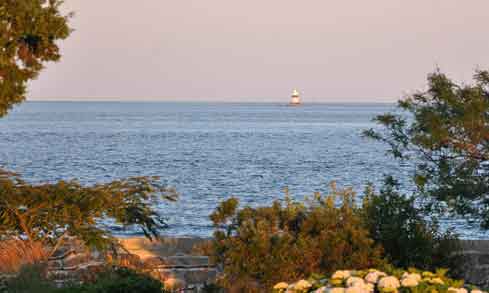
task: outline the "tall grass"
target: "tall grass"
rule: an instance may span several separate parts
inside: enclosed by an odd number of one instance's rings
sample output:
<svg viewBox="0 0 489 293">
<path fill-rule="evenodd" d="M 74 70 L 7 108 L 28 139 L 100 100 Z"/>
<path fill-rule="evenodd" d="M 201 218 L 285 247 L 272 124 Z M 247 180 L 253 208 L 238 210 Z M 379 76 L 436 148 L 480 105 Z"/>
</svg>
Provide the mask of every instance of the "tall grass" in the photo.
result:
<svg viewBox="0 0 489 293">
<path fill-rule="evenodd" d="M 30 264 L 34 264 L 42 262 L 47 260 L 47 254 L 42 244 L 38 242 L 29 243 L 28 241 L 20 240 L 5 240 L 0 242 L 0 273 L 9 274 L 16 273 L 20 270 L 22 266 Z"/>
</svg>

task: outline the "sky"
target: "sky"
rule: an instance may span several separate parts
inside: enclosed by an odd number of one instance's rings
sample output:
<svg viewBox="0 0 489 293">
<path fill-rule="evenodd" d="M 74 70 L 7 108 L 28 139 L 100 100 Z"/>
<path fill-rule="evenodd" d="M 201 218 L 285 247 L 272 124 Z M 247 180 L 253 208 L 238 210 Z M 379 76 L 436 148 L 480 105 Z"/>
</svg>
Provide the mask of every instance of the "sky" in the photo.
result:
<svg viewBox="0 0 489 293">
<path fill-rule="evenodd" d="M 177 101 L 228 101 L 232 102 L 263 101 L 288 101 L 292 88 L 298 88 L 304 101 L 319 102 L 389 102 L 426 87 L 426 75 L 438 67 L 452 78 L 462 82 L 469 82 L 475 69 L 489 69 L 489 0 L 301 0 L 172 0 L 67 0 L 62 9 L 76 13 L 70 23 L 75 30 L 70 38 L 60 43 L 63 56 L 59 63 L 49 63 L 38 79 L 30 83 L 28 100 L 154 100 Z"/>
</svg>

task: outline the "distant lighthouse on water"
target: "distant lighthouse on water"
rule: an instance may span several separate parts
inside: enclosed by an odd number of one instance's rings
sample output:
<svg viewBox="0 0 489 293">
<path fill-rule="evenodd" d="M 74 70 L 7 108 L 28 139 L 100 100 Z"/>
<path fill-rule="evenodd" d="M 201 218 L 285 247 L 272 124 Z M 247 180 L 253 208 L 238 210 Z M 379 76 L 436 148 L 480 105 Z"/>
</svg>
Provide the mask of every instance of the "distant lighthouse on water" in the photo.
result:
<svg viewBox="0 0 489 293">
<path fill-rule="evenodd" d="M 289 105 L 294 106 L 301 105 L 300 95 L 297 89 L 294 89 L 292 93 L 291 100 L 289 104 Z"/>
</svg>

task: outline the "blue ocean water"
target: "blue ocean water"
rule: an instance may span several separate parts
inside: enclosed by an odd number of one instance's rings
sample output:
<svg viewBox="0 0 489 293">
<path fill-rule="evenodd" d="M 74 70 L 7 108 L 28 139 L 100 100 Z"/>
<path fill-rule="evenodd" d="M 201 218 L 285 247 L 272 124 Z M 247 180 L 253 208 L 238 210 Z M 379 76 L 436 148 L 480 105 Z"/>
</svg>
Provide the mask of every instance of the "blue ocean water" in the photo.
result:
<svg viewBox="0 0 489 293">
<path fill-rule="evenodd" d="M 175 187 L 181 196 L 177 203 L 163 203 L 158 208 L 161 214 L 167 217 L 171 227 L 163 233 L 170 235 L 211 235 L 212 229 L 208 216 L 220 201 L 231 196 L 239 197 L 242 205 L 262 205 L 283 197 L 283 189 L 287 186 L 294 197 L 300 199 L 317 191 L 326 193 L 333 179 L 341 186 L 351 186 L 360 193 L 368 182 L 379 184 L 386 173 L 405 180 L 414 169 L 407 163 L 401 165 L 385 154 L 386 146 L 361 137 L 361 131 L 376 126 L 371 120 L 374 116 L 395 109 L 393 104 L 313 104 L 296 107 L 270 103 L 182 103 L 158 102 L 28 102 L 16 108 L 5 118 L 0 120 L 0 167 L 20 173 L 25 179 L 34 182 L 76 179 L 85 184 L 92 184 L 130 176 L 157 175 L 169 185 Z M 464 222 L 449 222 L 469 238 L 484 237 L 478 230 L 466 228 Z M 410 189 L 409 181 L 404 180 L 404 188 Z"/>
</svg>

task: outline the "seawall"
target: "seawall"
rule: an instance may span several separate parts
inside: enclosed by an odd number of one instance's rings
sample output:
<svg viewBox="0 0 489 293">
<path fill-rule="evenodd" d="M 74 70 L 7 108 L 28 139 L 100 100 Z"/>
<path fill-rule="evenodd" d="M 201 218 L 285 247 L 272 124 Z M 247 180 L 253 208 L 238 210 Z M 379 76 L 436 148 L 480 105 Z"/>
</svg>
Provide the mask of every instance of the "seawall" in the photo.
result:
<svg viewBox="0 0 489 293">
<path fill-rule="evenodd" d="M 207 256 L 201 255 L 193 248 L 197 245 L 202 244 L 211 239 L 192 237 L 166 237 L 153 241 L 140 237 L 132 237 L 128 238 L 120 238 L 119 240 L 126 253 L 126 261 L 135 264 L 155 277 L 165 281 L 175 283 L 180 286 L 184 286 L 198 293 L 204 284 L 213 282 L 219 273 L 219 269 L 210 263 Z M 460 253 L 464 259 L 464 264 L 461 269 L 462 277 L 467 283 L 476 285 L 486 289 L 489 289 L 489 240 L 461 240 L 462 249 Z M 50 261 L 53 274 L 60 276 L 69 276 L 70 272 L 76 271 L 78 267 L 85 268 L 89 267 L 86 263 L 87 257 L 83 251 L 72 250 L 57 255 Z M 97 266 L 97 261 L 91 261 Z"/>
</svg>

